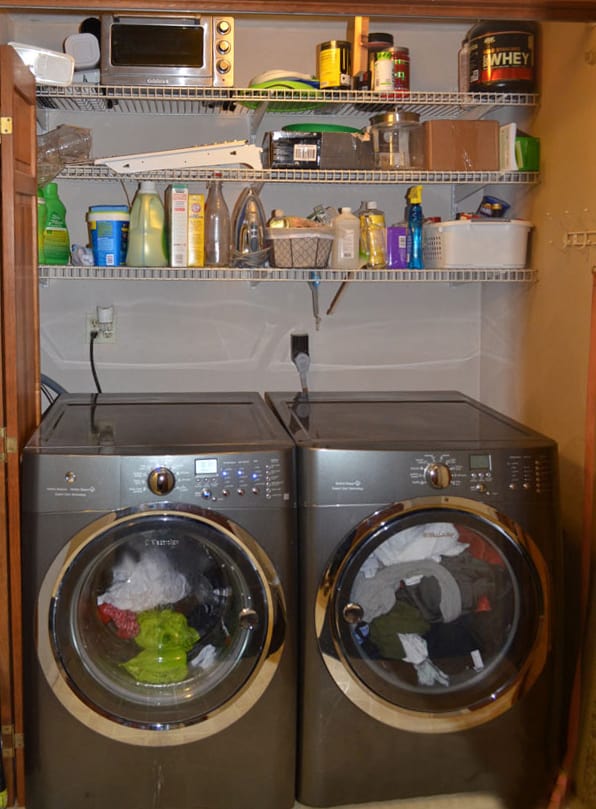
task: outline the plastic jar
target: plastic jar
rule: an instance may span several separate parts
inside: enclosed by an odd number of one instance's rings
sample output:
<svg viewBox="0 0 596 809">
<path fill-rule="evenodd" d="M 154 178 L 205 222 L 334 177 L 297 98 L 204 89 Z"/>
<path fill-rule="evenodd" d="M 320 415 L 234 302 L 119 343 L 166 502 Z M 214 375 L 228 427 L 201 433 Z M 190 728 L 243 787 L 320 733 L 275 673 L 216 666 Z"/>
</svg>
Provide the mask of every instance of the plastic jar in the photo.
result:
<svg viewBox="0 0 596 809">
<path fill-rule="evenodd" d="M 317 45 L 318 76 L 320 89 L 351 89 L 352 82 L 351 71 L 352 60 L 351 55 L 351 43 L 347 41 L 331 40 Z"/>
<path fill-rule="evenodd" d="M 474 26 L 468 33 L 469 59 L 469 91 L 474 92 L 517 93 L 537 93 L 537 57 L 536 50 L 538 29 L 536 23 L 519 21 L 514 22 L 496 21 L 485 21 Z"/>
<path fill-rule="evenodd" d="M 423 131 L 418 113 L 397 110 L 373 116 L 370 120 L 370 129 L 376 169 L 399 169 L 422 168 L 424 160 L 423 139 Z"/>
<path fill-rule="evenodd" d="M 128 206 L 124 205 L 90 206 L 87 216 L 88 231 L 95 263 L 98 266 L 119 266 L 124 264 L 126 258 L 130 217 Z"/>
</svg>

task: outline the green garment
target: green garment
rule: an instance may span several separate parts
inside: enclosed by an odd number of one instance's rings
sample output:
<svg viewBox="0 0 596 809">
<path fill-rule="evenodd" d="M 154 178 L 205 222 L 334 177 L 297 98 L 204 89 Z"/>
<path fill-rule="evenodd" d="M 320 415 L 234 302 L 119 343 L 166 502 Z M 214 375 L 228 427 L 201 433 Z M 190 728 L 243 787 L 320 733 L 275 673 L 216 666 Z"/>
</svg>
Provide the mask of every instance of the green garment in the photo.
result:
<svg viewBox="0 0 596 809">
<path fill-rule="evenodd" d="M 187 663 L 186 654 L 199 639 L 199 633 L 193 628 L 188 626 L 186 617 L 181 613 L 168 609 L 162 610 L 149 610 L 138 614 L 137 619 L 140 629 L 134 641 L 144 650 L 123 665 L 130 675 L 140 683 L 163 684 L 178 682 L 187 677 Z"/>
<path fill-rule="evenodd" d="M 370 638 L 384 658 L 391 659 L 404 659 L 405 653 L 398 634 L 414 634 L 423 635 L 430 629 L 430 625 L 423 617 L 417 608 L 409 604 L 398 601 L 389 612 L 373 620 L 370 624 Z"/>
</svg>

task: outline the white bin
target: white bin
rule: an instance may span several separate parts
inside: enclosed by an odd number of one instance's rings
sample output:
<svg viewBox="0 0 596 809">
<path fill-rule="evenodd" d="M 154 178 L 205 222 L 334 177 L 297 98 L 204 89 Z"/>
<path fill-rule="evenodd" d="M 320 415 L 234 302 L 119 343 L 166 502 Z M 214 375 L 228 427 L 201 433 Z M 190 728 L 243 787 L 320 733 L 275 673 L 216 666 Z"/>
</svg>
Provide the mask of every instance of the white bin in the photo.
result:
<svg viewBox="0 0 596 809">
<path fill-rule="evenodd" d="M 524 268 L 526 264 L 529 232 L 533 226 L 531 222 L 524 220 L 516 220 L 506 221 L 486 218 L 482 219 L 449 221 L 425 224 L 423 228 L 423 259 L 425 268 Z"/>
</svg>

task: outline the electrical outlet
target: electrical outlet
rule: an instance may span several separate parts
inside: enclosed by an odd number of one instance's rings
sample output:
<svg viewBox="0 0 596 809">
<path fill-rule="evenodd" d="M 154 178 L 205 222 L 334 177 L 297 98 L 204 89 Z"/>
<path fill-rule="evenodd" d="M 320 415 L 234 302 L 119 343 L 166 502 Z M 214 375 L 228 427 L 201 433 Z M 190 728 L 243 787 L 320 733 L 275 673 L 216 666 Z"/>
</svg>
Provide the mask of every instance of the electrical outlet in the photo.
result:
<svg viewBox="0 0 596 809">
<path fill-rule="evenodd" d="M 293 362 L 298 354 L 303 354 L 309 356 L 309 335 L 306 333 L 302 334 L 291 334 L 291 358 Z"/>
<path fill-rule="evenodd" d="M 112 344 L 116 343 L 116 317 L 114 313 L 113 319 L 108 330 L 104 324 L 99 324 L 96 313 L 91 314 L 86 313 L 86 321 L 85 344 L 90 344 L 90 333 L 97 330 L 97 336 L 95 339 L 95 344 Z"/>
</svg>

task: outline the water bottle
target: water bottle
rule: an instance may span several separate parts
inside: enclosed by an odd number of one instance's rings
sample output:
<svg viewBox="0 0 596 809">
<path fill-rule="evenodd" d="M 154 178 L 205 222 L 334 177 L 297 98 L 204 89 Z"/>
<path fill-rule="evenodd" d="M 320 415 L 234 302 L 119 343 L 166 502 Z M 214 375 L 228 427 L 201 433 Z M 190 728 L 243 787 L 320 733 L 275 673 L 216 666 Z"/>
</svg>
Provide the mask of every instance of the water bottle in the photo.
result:
<svg viewBox="0 0 596 809">
<path fill-rule="evenodd" d="M 386 267 L 386 226 L 384 212 L 377 208 L 377 201 L 369 201 L 363 218 L 365 223 L 367 245 L 368 249 L 368 261 L 367 266 L 372 269 L 380 269 Z"/>
<path fill-rule="evenodd" d="M 163 267 L 168 266 L 168 261 L 166 244 L 165 213 L 164 206 L 153 181 L 141 181 L 131 208 L 126 259 L 126 266 L 151 267 Z"/>
<path fill-rule="evenodd" d="M 331 264 L 333 268 L 342 269 L 358 269 L 360 265 L 359 247 L 360 239 L 360 221 L 352 212 L 350 207 L 342 207 L 339 214 L 333 221 L 334 239 L 333 243 Z"/>
<path fill-rule="evenodd" d="M 229 267 L 231 263 L 231 217 L 222 190 L 222 181 L 217 176 L 208 184 L 208 194 L 205 205 L 205 266 L 210 267 Z"/>
</svg>

